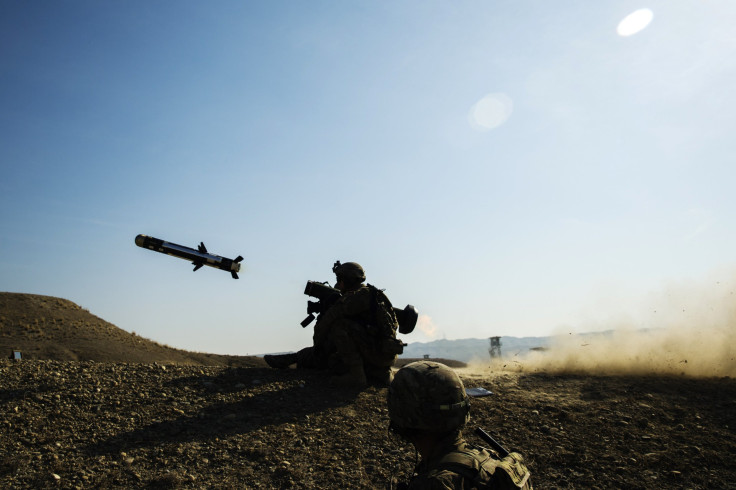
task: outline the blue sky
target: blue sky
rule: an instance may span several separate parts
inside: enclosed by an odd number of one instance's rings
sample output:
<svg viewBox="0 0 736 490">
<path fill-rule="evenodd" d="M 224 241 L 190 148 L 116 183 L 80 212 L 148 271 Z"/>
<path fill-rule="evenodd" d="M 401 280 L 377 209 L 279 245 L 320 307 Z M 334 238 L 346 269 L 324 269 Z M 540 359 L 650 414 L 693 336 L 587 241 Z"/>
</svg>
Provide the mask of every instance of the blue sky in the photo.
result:
<svg viewBox="0 0 736 490">
<path fill-rule="evenodd" d="M 0 6 L 0 290 L 66 297 L 122 328 L 175 347 L 208 352 L 250 354 L 297 349 L 311 343 L 311 330 L 298 326 L 306 311 L 305 281 L 331 281 L 333 261 L 358 261 L 398 307 L 413 303 L 422 313 L 420 328 L 404 341 L 513 335 L 524 336 L 615 327 L 623 321 L 637 327 L 664 326 L 649 313 L 679 306 L 651 302 L 675 283 L 728 289 L 736 283 L 736 195 L 733 191 L 736 117 L 736 3 L 724 1 L 417 2 L 143 2 L 3 2 Z M 133 239 L 139 232 L 191 247 L 203 240 L 213 254 L 245 257 L 240 281 L 209 267 L 194 273 L 186 262 L 135 247 Z M 653 15 L 650 25 L 631 36 L 617 35 L 617 26 L 628 14 L 646 7 Z"/>
</svg>

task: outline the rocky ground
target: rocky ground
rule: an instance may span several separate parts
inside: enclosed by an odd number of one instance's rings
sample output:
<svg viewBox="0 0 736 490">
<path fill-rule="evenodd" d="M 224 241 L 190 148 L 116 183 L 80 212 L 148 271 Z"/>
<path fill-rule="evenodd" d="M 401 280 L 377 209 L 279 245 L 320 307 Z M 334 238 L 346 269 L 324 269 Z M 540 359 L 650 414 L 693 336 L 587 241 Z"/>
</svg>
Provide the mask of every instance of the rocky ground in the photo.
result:
<svg viewBox="0 0 736 490">
<path fill-rule="evenodd" d="M 12 488 L 386 488 L 391 479 L 403 479 L 414 465 L 415 451 L 387 433 L 386 389 L 373 387 L 360 392 L 334 391 L 320 374 L 269 369 L 23 360 L 18 362 L 0 361 L 0 487 Z M 494 392 L 492 396 L 473 399 L 471 427 L 482 426 L 508 448 L 521 450 L 527 458 L 537 488 L 736 488 L 736 382 L 732 379 L 711 379 L 526 375 L 488 372 L 462 375 L 467 387 L 483 387 Z"/>
</svg>

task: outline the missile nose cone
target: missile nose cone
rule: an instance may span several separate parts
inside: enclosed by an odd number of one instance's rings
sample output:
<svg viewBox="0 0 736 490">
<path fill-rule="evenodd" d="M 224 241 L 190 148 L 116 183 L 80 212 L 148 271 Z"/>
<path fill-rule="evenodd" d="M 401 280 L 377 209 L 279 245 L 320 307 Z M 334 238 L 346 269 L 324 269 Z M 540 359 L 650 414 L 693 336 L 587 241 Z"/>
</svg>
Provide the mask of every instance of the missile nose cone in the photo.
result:
<svg viewBox="0 0 736 490">
<path fill-rule="evenodd" d="M 136 236 L 135 241 L 136 245 L 140 247 L 144 247 L 145 235 L 140 234 Z"/>
</svg>

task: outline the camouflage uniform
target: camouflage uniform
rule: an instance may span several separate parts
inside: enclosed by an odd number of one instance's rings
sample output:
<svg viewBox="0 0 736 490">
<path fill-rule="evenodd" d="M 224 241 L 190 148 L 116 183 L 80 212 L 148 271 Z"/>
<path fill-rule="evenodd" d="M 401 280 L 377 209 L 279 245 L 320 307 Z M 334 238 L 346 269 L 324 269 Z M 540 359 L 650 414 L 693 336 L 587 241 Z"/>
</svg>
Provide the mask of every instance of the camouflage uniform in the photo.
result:
<svg viewBox="0 0 736 490">
<path fill-rule="evenodd" d="M 362 285 L 357 289 L 344 292 L 341 298 L 325 312 L 320 314 L 319 320 L 315 328 L 313 337 L 315 349 L 324 351 L 329 358 L 327 363 L 331 368 L 346 369 L 353 365 L 362 364 L 369 378 L 384 379 L 387 384 L 390 370 L 397 356 L 400 341 L 395 338 L 398 324 L 390 302 L 383 292 L 370 285 Z"/>
<path fill-rule="evenodd" d="M 519 453 L 511 453 L 502 459 L 497 459 L 487 450 L 469 445 L 462 437 L 461 430 L 470 419 L 470 404 L 463 383 L 452 369 L 442 364 L 430 361 L 418 361 L 405 366 L 397 372 L 389 388 L 387 400 L 390 420 L 390 429 L 412 443 L 421 443 L 430 454 L 422 454 L 422 461 L 418 464 L 408 485 L 409 489 L 457 489 L 486 488 L 531 490 L 530 474 Z M 431 446 L 423 445 L 430 440 Z"/>
<path fill-rule="evenodd" d="M 512 453 L 504 459 L 496 459 L 485 449 L 467 444 L 460 433 L 455 433 L 445 439 L 434 454 L 421 462 L 414 470 L 414 475 L 407 488 L 412 489 L 458 489 L 491 488 L 501 490 L 532 490 L 528 471 L 524 465 L 522 456 L 518 453 Z"/>
</svg>

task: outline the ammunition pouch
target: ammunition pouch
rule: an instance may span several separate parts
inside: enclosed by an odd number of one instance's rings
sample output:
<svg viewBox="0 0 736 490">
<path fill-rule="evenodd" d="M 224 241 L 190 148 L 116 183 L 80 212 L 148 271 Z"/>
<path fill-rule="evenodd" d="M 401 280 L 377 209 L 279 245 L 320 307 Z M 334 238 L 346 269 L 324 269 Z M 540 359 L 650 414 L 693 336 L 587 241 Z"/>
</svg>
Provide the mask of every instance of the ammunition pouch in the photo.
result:
<svg viewBox="0 0 736 490">
<path fill-rule="evenodd" d="M 401 340 L 393 338 L 388 338 L 380 340 L 380 348 L 381 352 L 387 355 L 392 355 L 394 356 L 402 354 L 405 345 Z"/>
<path fill-rule="evenodd" d="M 371 365 L 379 367 L 389 367 L 393 365 L 398 355 L 403 353 L 404 344 L 400 340 L 393 338 L 384 338 L 378 340 L 370 346 L 366 345 L 359 346 L 364 361 Z"/>
</svg>

